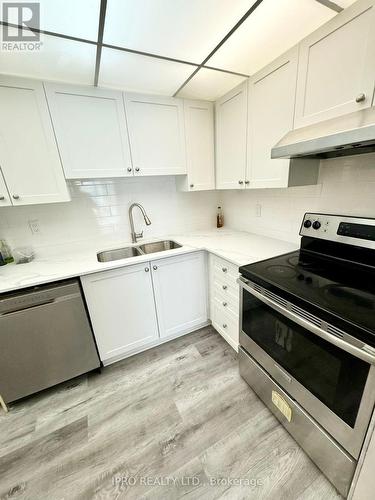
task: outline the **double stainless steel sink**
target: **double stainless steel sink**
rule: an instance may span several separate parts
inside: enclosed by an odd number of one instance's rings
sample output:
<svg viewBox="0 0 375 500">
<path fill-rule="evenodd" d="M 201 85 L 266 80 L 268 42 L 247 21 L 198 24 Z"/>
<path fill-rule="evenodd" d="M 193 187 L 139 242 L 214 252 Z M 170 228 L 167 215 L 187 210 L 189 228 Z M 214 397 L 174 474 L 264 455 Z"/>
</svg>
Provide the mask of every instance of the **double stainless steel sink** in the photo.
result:
<svg viewBox="0 0 375 500">
<path fill-rule="evenodd" d="M 171 240 L 164 240 L 162 241 L 152 242 L 139 245 L 104 251 L 97 253 L 97 260 L 100 262 L 107 262 L 150 254 L 150 253 L 154 253 L 161 252 L 173 249 L 181 248 L 181 245 Z"/>
</svg>

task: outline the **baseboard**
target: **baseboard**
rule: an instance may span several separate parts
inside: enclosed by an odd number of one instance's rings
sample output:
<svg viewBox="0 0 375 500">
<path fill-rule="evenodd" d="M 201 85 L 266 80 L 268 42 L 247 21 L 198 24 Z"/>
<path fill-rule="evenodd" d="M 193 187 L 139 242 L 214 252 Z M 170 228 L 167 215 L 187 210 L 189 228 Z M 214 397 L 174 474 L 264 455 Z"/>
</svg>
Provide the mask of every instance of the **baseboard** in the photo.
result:
<svg viewBox="0 0 375 500">
<path fill-rule="evenodd" d="M 159 338 L 149 343 L 132 350 L 102 361 L 104 366 L 107 366 L 122 360 L 140 353 L 163 344 L 183 336 L 187 335 L 207 326 L 211 324 L 211 320 L 207 320 L 207 321 L 195 326 L 190 330 L 163 338 Z"/>
</svg>

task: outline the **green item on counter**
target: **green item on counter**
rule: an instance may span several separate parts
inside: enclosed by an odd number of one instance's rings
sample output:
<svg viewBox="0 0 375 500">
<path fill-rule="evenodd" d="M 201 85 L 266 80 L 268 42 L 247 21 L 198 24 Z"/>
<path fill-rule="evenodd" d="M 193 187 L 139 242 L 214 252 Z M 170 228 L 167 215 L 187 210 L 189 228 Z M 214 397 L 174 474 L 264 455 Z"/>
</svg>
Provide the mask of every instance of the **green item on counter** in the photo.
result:
<svg viewBox="0 0 375 500">
<path fill-rule="evenodd" d="M 2 256 L 2 260 L 4 261 L 4 264 L 12 263 L 14 260 L 9 246 L 6 242 L 5 240 L 0 240 L 0 252 Z"/>
</svg>

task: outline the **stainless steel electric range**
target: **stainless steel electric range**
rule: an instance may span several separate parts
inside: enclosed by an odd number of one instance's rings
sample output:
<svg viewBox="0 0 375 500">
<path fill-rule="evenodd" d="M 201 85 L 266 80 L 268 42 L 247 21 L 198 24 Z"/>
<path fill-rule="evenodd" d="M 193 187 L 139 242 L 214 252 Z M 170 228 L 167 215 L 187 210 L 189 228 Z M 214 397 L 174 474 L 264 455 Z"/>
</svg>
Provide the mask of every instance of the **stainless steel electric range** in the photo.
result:
<svg viewBox="0 0 375 500">
<path fill-rule="evenodd" d="M 241 267 L 240 287 L 241 293 L 239 364 L 241 375 L 271 410 L 342 494 L 347 495 L 373 411 L 375 398 L 375 219 L 308 213 L 304 217 L 300 233 L 302 237 L 300 250 L 277 257 Z"/>
</svg>

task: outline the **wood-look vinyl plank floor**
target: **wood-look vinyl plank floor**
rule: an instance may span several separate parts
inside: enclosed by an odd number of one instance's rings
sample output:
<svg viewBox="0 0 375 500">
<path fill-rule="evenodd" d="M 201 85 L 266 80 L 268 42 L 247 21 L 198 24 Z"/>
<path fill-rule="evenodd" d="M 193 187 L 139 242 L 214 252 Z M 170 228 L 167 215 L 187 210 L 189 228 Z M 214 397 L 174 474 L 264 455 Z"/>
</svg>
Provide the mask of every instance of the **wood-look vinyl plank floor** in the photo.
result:
<svg viewBox="0 0 375 500">
<path fill-rule="evenodd" d="M 0 499 L 20 498 L 33 500 L 100 499 L 224 499 L 294 500 L 337 499 L 342 498 L 239 375 L 237 356 L 211 326 L 137 355 L 103 369 L 101 374 L 88 374 L 13 404 L 8 414 L 0 413 Z"/>
</svg>

